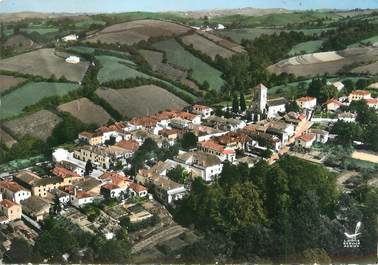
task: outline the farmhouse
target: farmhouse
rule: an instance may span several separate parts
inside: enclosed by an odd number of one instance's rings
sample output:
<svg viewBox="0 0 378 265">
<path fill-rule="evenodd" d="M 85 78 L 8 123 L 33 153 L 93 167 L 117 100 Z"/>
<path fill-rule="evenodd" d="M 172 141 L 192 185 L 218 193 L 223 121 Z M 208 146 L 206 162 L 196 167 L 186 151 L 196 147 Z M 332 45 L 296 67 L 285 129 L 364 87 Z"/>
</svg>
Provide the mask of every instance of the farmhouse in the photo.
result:
<svg viewBox="0 0 378 265">
<path fill-rule="evenodd" d="M 209 182 L 213 181 L 215 177 L 221 173 L 223 166 L 222 161 L 215 155 L 210 154 L 202 152 L 194 151 L 196 152 L 189 152 L 180 154 L 174 158 L 174 162 L 188 170 L 192 175 L 194 177 L 201 177 L 204 181 Z"/>
<path fill-rule="evenodd" d="M 102 193 L 105 198 L 119 198 L 122 194 L 124 191 L 125 190 L 120 187 L 111 183 L 104 184 L 106 185 L 101 186 L 101 195 Z"/>
<path fill-rule="evenodd" d="M 68 57 L 67 57 L 65 61 L 68 63 L 73 64 L 79 64 L 80 62 L 80 58 L 76 56 L 70 56 Z"/>
<path fill-rule="evenodd" d="M 192 106 L 192 112 L 195 114 L 202 115 L 200 116 L 204 119 L 206 119 L 211 116 L 214 110 L 211 108 L 207 106 L 196 104 Z"/>
<path fill-rule="evenodd" d="M 116 185 L 122 188 L 125 188 L 129 186 L 129 178 L 127 177 L 114 172 L 106 172 L 98 178 L 104 183 L 110 183 L 114 185 Z"/>
<path fill-rule="evenodd" d="M 266 108 L 267 117 L 270 118 L 277 116 L 279 113 L 283 113 L 286 112 L 286 105 L 287 101 L 285 98 L 281 97 L 277 98 L 268 100 L 267 103 L 267 110 Z"/>
<path fill-rule="evenodd" d="M 298 145 L 303 147 L 307 149 L 311 147 L 315 141 L 316 139 L 316 138 L 315 134 L 304 134 L 296 140 Z"/>
<path fill-rule="evenodd" d="M 378 109 L 378 99 L 374 98 L 369 98 L 371 99 L 366 99 L 367 104 L 370 108 L 377 109 Z"/>
<path fill-rule="evenodd" d="M 20 220 L 21 218 L 22 212 L 21 205 L 16 203 L 12 201 L 7 199 L 2 199 L 4 198 L 0 197 L 0 223 L 7 223 L 11 221 Z"/>
<path fill-rule="evenodd" d="M 62 41 L 66 42 L 73 41 L 77 41 L 78 39 L 78 35 L 74 34 L 69 34 L 71 35 L 64 36 L 62 39 Z"/>
<path fill-rule="evenodd" d="M 8 199 L 17 203 L 19 203 L 24 200 L 29 198 L 31 196 L 31 192 L 23 187 L 17 183 L 13 181 L 4 180 L 6 181 L 0 181 L 0 193 L 2 194 L 4 198 Z"/>
<path fill-rule="evenodd" d="M 208 141 L 199 142 L 198 145 L 198 149 L 206 153 L 215 155 L 219 157 L 221 161 L 225 161 L 226 160 L 231 161 L 231 162 L 235 160 L 235 152 L 236 151 L 231 148 L 225 147 L 212 140 L 208 140 Z"/>
<path fill-rule="evenodd" d="M 333 98 L 334 99 L 330 99 L 325 103 L 327 111 L 335 111 L 341 108 L 344 105 L 341 102 Z"/>
<path fill-rule="evenodd" d="M 103 135 L 100 133 L 94 133 L 85 131 L 80 133 L 79 132 L 78 138 L 80 143 L 84 143 L 88 144 L 92 146 L 95 145 L 99 145 L 103 143 Z"/>
<path fill-rule="evenodd" d="M 66 186 L 71 185 L 76 182 L 80 181 L 83 177 L 79 175 L 79 174 L 68 169 L 60 165 L 58 165 L 52 170 L 52 174 L 54 174 L 54 175 L 62 178 L 63 180 L 63 184 L 61 185 Z"/>
<path fill-rule="evenodd" d="M 369 91 L 365 90 L 355 90 L 351 92 L 348 97 L 349 101 L 349 102 L 356 101 L 360 100 L 367 99 L 371 98 L 371 93 Z"/>
<path fill-rule="evenodd" d="M 50 209 L 50 203 L 39 197 L 33 196 L 30 197 L 30 198 L 22 202 L 22 208 L 24 213 L 37 221 L 41 221 L 46 217 L 49 215 Z"/>
<path fill-rule="evenodd" d="M 130 193 L 134 196 L 142 197 L 146 197 L 148 193 L 146 188 L 143 186 L 139 184 L 135 183 L 130 183 L 129 188 Z"/>
<path fill-rule="evenodd" d="M 317 99 L 315 97 L 305 96 L 306 97 L 302 97 L 296 100 L 296 102 L 300 108 L 305 109 L 314 109 L 316 107 L 317 103 Z"/>
</svg>

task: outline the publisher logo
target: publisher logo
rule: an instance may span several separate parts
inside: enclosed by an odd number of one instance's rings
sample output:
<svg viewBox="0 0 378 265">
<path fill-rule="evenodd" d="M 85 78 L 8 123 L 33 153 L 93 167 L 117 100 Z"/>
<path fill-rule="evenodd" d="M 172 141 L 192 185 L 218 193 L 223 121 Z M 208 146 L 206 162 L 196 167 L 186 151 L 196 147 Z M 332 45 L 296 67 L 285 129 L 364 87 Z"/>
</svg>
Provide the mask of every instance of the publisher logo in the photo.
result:
<svg viewBox="0 0 378 265">
<path fill-rule="evenodd" d="M 344 247 L 347 248 L 358 248 L 360 245 L 360 240 L 358 239 L 361 234 L 360 231 L 361 226 L 361 222 L 358 222 L 356 225 L 356 227 L 354 233 L 350 234 L 346 232 L 344 234 L 346 238 L 343 242 Z"/>
</svg>

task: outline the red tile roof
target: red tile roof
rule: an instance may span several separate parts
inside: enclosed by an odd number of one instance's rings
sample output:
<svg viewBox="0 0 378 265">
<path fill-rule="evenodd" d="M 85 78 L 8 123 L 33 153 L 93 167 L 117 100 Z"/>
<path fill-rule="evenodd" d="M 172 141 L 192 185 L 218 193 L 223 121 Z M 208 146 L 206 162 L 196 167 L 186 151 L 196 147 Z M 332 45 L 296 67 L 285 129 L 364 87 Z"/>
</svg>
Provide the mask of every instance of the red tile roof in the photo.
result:
<svg viewBox="0 0 378 265">
<path fill-rule="evenodd" d="M 217 151 L 217 152 L 225 154 L 232 154 L 236 152 L 233 150 L 225 150 L 225 148 L 221 145 L 211 140 L 207 141 L 199 142 L 199 146 L 200 145 L 204 148 L 205 148 Z"/>
<path fill-rule="evenodd" d="M 351 94 L 358 95 L 360 95 L 365 96 L 370 94 L 370 92 L 366 90 L 355 90 L 351 92 Z"/>
<path fill-rule="evenodd" d="M 371 99 L 366 99 L 368 105 L 376 105 L 378 102 L 378 100 L 374 98 L 369 98 Z"/>
<path fill-rule="evenodd" d="M 190 120 L 191 121 L 197 117 L 197 115 L 187 112 L 178 112 L 177 115 L 177 117 L 179 117 L 186 120 Z"/>
<path fill-rule="evenodd" d="M 60 177 L 65 178 L 75 177 L 76 178 L 80 177 L 80 175 L 72 171 L 60 166 L 56 166 L 52 171 L 53 174 Z"/>
<path fill-rule="evenodd" d="M 295 101 L 306 102 L 316 100 L 316 98 L 314 97 L 308 96 L 303 97 L 299 98 Z"/>
<path fill-rule="evenodd" d="M 112 184 L 117 185 L 122 185 L 124 183 L 129 181 L 129 178 L 113 172 L 105 172 L 104 174 L 99 177 L 99 179 L 106 180 L 111 180 Z"/>
<path fill-rule="evenodd" d="M 334 99 L 329 99 L 326 103 L 326 105 L 334 103 L 333 104 L 339 105 L 337 106 L 342 106 L 343 104 L 337 100 L 333 98 Z"/>
<path fill-rule="evenodd" d="M 313 134 L 304 134 L 299 138 L 302 140 L 306 142 L 309 142 L 315 139 L 316 136 Z"/>
<path fill-rule="evenodd" d="M 194 106 L 193 104 L 193 109 L 200 110 L 205 110 L 210 108 L 210 107 L 203 105 L 195 104 Z"/>
<path fill-rule="evenodd" d="M 0 187 L 11 191 L 15 193 L 16 192 L 23 191 L 27 190 L 26 189 L 22 187 L 22 186 L 17 183 L 13 181 L 1 181 L 0 183 Z"/>
<path fill-rule="evenodd" d="M 151 127 L 155 127 L 159 120 L 157 118 L 153 117 L 146 116 L 144 117 L 138 118 L 134 118 L 130 121 L 130 125 L 131 124 L 138 126 Z"/>
<path fill-rule="evenodd" d="M 143 191 L 147 191 L 147 188 L 139 184 L 135 183 L 130 183 L 129 188 L 138 193 Z"/>
<path fill-rule="evenodd" d="M 120 187 L 114 184 L 110 183 L 106 184 L 101 187 L 104 189 L 110 190 L 119 189 Z"/>
<path fill-rule="evenodd" d="M 16 205 L 18 205 L 18 204 L 14 202 L 7 199 L 2 199 L 4 200 L 0 201 L 0 205 L 1 205 L 6 208 L 10 208 Z"/>
<path fill-rule="evenodd" d="M 137 141 L 133 140 L 123 140 L 119 142 L 115 145 L 117 146 L 127 150 L 129 150 L 133 152 L 137 151 L 139 148 L 139 143 Z"/>
</svg>

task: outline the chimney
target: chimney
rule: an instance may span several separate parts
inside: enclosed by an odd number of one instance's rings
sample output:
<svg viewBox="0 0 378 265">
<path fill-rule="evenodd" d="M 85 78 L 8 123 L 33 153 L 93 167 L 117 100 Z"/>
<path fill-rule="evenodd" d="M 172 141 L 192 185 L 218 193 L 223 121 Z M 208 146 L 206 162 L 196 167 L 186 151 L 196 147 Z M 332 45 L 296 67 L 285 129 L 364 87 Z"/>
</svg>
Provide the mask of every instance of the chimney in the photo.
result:
<svg viewBox="0 0 378 265">
<path fill-rule="evenodd" d="M 74 195 L 76 198 L 77 192 L 77 187 L 75 185 L 74 190 Z"/>
</svg>

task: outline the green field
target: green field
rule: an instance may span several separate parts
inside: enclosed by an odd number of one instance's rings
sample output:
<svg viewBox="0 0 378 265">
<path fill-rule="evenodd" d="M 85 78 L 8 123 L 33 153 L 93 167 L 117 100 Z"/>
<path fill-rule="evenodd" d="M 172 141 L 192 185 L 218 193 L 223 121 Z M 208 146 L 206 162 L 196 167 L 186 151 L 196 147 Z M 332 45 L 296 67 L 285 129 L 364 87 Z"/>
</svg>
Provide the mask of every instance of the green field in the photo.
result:
<svg viewBox="0 0 378 265">
<path fill-rule="evenodd" d="M 61 96 L 66 94 L 77 89 L 80 87 L 78 84 L 68 83 L 60 83 L 38 82 L 30 82 L 19 88 L 7 94 L 1 98 L 0 119 L 8 118 L 22 113 L 23 109 L 26 107 L 34 104 L 46 97 L 58 95 Z"/>
<path fill-rule="evenodd" d="M 103 83 L 115 80 L 132 79 L 137 77 L 146 78 L 150 78 L 150 76 L 143 73 L 135 69 L 136 67 L 135 63 L 129 60 L 119 58 L 111 56 L 107 56 L 96 56 L 102 66 L 98 74 L 98 79 L 100 83 Z"/>
<path fill-rule="evenodd" d="M 323 42 L 323 40 L 316 40 L 314 41 L 309 41 L 297 44 L 292 49 L 288 54 L 288 55 L 293 56 L 300 54 L 311 53 L 318 51 L 321 47 Z"/>
<path fill-rule="evenodd" d="M 100 83 L 104 83 L 115 80 L 133 79 L 138 77 L 147 79 L 151 79 L 155 80 L 160 81 L 171 87 L 171 89 L 184 94 L 188 96 L 193 99 L 197 99 L 194 95 L 182 89 L 167 82 L 141 72 L 136 69 L 135 63 L 129 60 L 119 58 L 110 56 L 95 56 L 100 62 L 102 66 L 98 74 L 98 79 Z"/>
<path fill-rule="evenodd" d="M 280 26 L 284 26 L 289 24 L 300 23 L 311 21 L 327 17 L 330 21 L 328 22 L 335 21 L 343 17 L 333 12 L 308 11 L 304 12 L 285 13 L 279 14 L 271 14 L 259 16 L 234 15 L 216 18 L 211 21 L 223 24 L 227 26 L 231 26 L 234 28 L 244 28 L 261 27 Z"/>
<path fill-rule="evenodd" d="M 366 39 L 363 40 L 357 43 L 352 44 L 347 47 L 349 48 L 355 48 L 360 47 L 361 43 L 363 45 L 375 45 L 373 44 L 378 43 L 378 36 L 376 36 Z"/>
<path fill-rule="evenodd" d="M 24 32 L 29 33 L 36 32 L 42 35 L 51 33 L 55 33 L 58 32 L 58 28 L 50 27 L 31 27 L 27 28 L 22 28 L 21 31 Z"/>
<path fill-rule="evenodd" d="M 224 81 L 221 77 L 222 73 L 218 70 L 212 67 L 193 55 L 182 47 L 177 41 L 173 39 L 169 39 L 164 41 L 158 42 L 153 45 L 153 47 L 162 51 L 165 52 L 168 62 L 188 70 L 191 69 L 192 71 L 192 78 L 201 84 L 205 81 L 209 83 L 211 88 L 218 90 L 224 85 Z"/>
<path fill-rule="evenodd" d="M 90 17 L 89 17 L 86 19 L 75 23 L 75 26 L 78 28 L 87 29 L 93 24 L 100 25 L 104 26 L 107 23 L 101 20 L 97 20 Z"/>
</svg>

